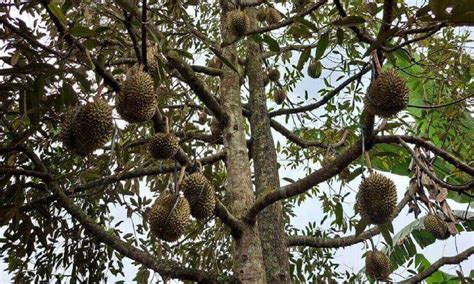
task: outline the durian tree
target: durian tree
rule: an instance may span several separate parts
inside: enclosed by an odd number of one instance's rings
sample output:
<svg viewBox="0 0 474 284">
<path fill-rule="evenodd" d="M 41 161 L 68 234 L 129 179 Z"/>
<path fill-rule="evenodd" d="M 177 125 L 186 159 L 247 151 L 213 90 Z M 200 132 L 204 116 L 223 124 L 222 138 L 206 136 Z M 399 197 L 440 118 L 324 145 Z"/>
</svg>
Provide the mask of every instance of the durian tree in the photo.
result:
<svg viewBox="0 0 474 284">
<path fill-rule="evenodd" d="M 435 242 L 450 242 L 474 229 L 474 214 L 470 208 L 474 193 L 473 47 L 470 26 L 474 25 L 474 2 L 469 0 L 421 1 L 262 0 L 218 1 L 180 0 L 117 1 L 36 0 L 30 1 L 2 1 L 0 17 L 1 54 L 0 157 L 0 252 L 10 278 L 19 283 L 46 281 L 95 283 L 112 279 L 134 279 L 141 284 L 172 280 L 187 282 L 287 283 L 312 282 L 323 283 L 381 281 L 464 283 L 473 281 L 473 272 L 458 270 L 456 275 L 445 273 L 442 266 L 463 263 L 474 253 L 474 246 L 439 259 L 426 259 L 422 252 Z M 349 246 L 361 246 L 366 252 L 356 256 L 366 265 L 360 272 L 343 267 L 334 256 Z M 315 218 L 303 229 L 294 226 L 300 204 L 317 203 L 307 215 Z M 413 219 L 402 229 L 395 232 L 393 223 L 403 212 Z M 402 179 L 409 180 L 407 188 L 399 188 Z M 450 209 L 461 204 L 465 210 Z"/>
</svg>

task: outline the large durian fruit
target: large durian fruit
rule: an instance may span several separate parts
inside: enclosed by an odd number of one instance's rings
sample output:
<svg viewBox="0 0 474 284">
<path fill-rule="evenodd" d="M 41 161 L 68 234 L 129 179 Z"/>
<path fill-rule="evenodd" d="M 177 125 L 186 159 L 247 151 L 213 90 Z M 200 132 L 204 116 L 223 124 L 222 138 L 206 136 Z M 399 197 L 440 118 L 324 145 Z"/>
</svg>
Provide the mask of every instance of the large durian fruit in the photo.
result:
<svg viewBox="0 0 474 284">
<path fill-rule="evenodd" d="M 212 215 L 214 211 L 216 201 L 215 196 L 214 190 L 211 184 L 203 174 L 199 172 L 195 172 L 186 179 L 184 181 L 181 188 L 183 192 L 191 207 L 191 215 L 197 219 L 203 219 L 208 217 Z"/>
<path fill-rule="evenodd" d="M 230 11 L 227 15 L 226 22 L 228 30 L 236 37 L 240 37 L 245 35 L 249 29 L 250 25 L 250 21 L 248 16 L 244 11 L 238 10 L 232 10 L 234 11 Z"/>
<path fill-rule="evenodd" d="M 425 229 L 437 239 L 442 240 L 449 238 L 450 234 L 449 229 L 448 231 L 447 223 L 436 215 L 434 214 L 428 214 L 424 219 L 423 221 Z"/>
<path fill-rule="evenodd" d="M 170 133 L 156 133 L 150 140 L 148 144 L 149 154 L 154 158 L 160 160 L 168 159 L 174 157 L 179 149 L 179 145 L 178 141 L 174 135 Z"/>
<path fill-rule="evenodd" d="M 103 146 L 111 137 L 113 127 L 112 110 L 105 100 L 101 99 L 96 99 L 92 102 L 90 102 L 82 106 L 77 106 L 68 110 L 63 118 L 63 126 L 61 135 L 61 139 L 67 149 L 81 156 L 85 156 L 91 153 L 95 150 Z"/>
<path fill-rule="evenodd" d="M 159 238 L 166 241 L 171 242 L 178 240 L 182 235 L 184 233 L 189 222 L 190 208 L 188 201 L 183 196 L 176 194 L 165 193 L 156 200 L 147 215 L 151 231 Z"/>
<path fill-rule="evenodd" d="M 357 208 L 362 218 L 371 224 L 383 224 L 390 220 L 396 207 L 397 195 L 396 186 L 392 180 L 380 174 L 373 172 L 361 182 L 357 196 Z"/>
<path fill-rule="evenodd" d="M 267 12 L 267 8 L 262 7 L 258 9 L 256 14 L 256 18 L 258 22 L 264 22 L 266 20 Z"/>
<path fill-rule="evenodd" d="M 387 280 L 390 274 L 391 270 L 391 263 L 388 257 L 381 251 L 374 250 L 376 251 L 369 251 L 366 255 L 365 259 L 366 271 L 367 275 L 372 278 L 378 280 Z"/>
<path fill-rule="evenodd" d="M 277 82 L 280 78 L 280 73 L 278 69 L 277 68 L 273 68 L 269 70 L 267 74 L 268 79 L 273 82 Z"/>
<path fill-rule="evenodd" d="M 387 69 L 389 70 L 382 71 L 377 78 L 373 81 L 369 87 L 368 92 L 364 100 L 366 108 L 368 112 L 381 117 L 388 118 L 395 115 L 399 112 L 407 107 L 409 95 L 409 91 L 405 81 L 394 69 Z"/>
<path fill-rule="evenodd" d="M 150 120 L 155 113 L 157 105 L 154 90 L 154 85 L 153 80 L 149 74 L 145 73 L 139 65 L 136 65 L 128 70 L 125 81 L 119 94 L 116 99 L 116 107 L 118 112 L 122 118 L 131 123 L 144 122 Z"/>
<path fill-rule="evenodd" d="M 281 21 L 282 19 L 282 17 L 279 11 L 273 8 L 267 8 L 266 10 L 266 14 L 265 19 L 268 25 L 272 25 L 277 23 Z"/>
</svg>

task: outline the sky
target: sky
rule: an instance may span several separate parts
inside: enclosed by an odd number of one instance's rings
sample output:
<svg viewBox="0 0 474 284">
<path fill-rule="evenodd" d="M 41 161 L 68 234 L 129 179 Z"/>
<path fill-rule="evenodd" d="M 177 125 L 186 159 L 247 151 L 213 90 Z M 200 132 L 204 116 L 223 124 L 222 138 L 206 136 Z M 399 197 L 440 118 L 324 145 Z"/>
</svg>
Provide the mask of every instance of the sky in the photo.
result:
<svg viewBox="0 0 474 284">
<path fill-rule="evenodd" d="M 443 256 L 450 256 L 466 249 L 473 244 L 474 236 L 474 232 L 467 233 L 463 231 L 463 234 L 452 237 L 444 241 L 438 241 L 434 244 L 422 250 L 416 249 L 425 255 L 425 257 L 433 262 Z M 365 250 L 363 244 L 359 244 L 348 247 L 334 250 L 335 258 L 335 262 L 340 263 L 340 270 L 352 269 L 354 271 L 358 271 L 364 266 L 364 261 L 361 257 Z M 320 202 L 315 199 L 308 199 L 295 209 L 296 217 L 291 219 L 291 224 L 302 230 L 308 222 L 319 221 L 324 217 Z M 314 80 L 306 76 L 289 95 L 290 99 L 295 98 L 297 94 L 303 94 L 305 90 L 317 90 L 324 87 L 321 80 Z M 413 214 L 408 214 L 406 207 L 393 222 L 395 233 L 414 220 Z M 125 258 L 124 261 L 124 269 L 125 279 L 112 277 L 108 283 L 112 283 L 117 280 L 123 280 L 127 283 L 131 283 L 136 273 L 137 269 L 131 265 L 131 261 Z M 398 194 L 398 201 L 402 198 L 408 184 L 408 178 L 391 174 L 383 173 L 392 179 L 396 183 Z M 294 170 L 284 167 L 280 167 L 280 177 L 291 177 L 291 179 L 296 180 L 305 176 L 305 172 L 301 169 Z M 0 283 L 7 283 L 11 282 L 10 276 L 4 271 L 6 267 L 5 263 L 0 261 Z M 113 207 L 112 212 L 116 219 L 126 219 L 125 209 L 118 207 Z M 460 265 L 466 274 L 474 267 L 474 258 L 472 257 Z M 350 190 L 356 191 L 361 180 L 360 177 L 350 182 L 346 187 Z M 344 206 L 344 212 L 352 212 L 353 208 L 354 200 L 348 200 Z M 29 27 L 33 28 L 33 18 L 28 15 L 22 15 L 22 20 L 26 22 Z M 274 132 L 275 143 L 280 142 L 282 145 L 288 141 L 278 133 Z M 451 274 L 455 274 L 457 266 L 445 266 L 442 270 Z M 454 209 L 465 210 L 466 206 L 450 201 L 449 204 Z M 125 223 L 120 227 L 125 233 L 131 231 L 131 221 Z M 319 187 L 321 191 L 329 192 L 329 187 L 327 183 L 323 183 Z M 317 92 L 310 92 L 310 99 L 318 100 Z M 374 240 L 380 250 L 382 245 L 379 237 L 375 237 Z M 338 182 L 333 182 L 332 187 L 339 188 Z M 397 275 L 391 274 L 395 280 L 399 279 Z M 285 123 L 282 117 L 279 117 L 280 122 Z M 318 165 L 312 165 L 314 169 L 318 169 Z M 355 198 L 355 193 L 350 196 Z M 141 192 L 146 192 L 146 190 L 141 190 Z M 138 222 L 137 218 L 134 223 Z"/>
</svg>

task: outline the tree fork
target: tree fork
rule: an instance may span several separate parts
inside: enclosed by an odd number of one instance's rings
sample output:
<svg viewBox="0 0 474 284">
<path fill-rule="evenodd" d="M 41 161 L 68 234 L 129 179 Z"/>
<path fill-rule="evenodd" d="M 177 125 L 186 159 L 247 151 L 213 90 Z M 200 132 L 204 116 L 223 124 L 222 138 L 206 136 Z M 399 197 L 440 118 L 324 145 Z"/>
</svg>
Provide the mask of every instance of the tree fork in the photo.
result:
<svg viewBox="0 0 474 284">
<path fill-rule="evenodd" d="M 248 57 L 246 70 L 249 81 L 250 103 L 252 111 L 250 119 L 251 132 L 253 141 L 252 146 L 252 156 L 254 163 L 255 185 L 257 195 L 265 192 L 269 190 L 279 190 L 280 186 L 279 180 L 277 156 L 271 131 L 270 119 L 267 110 L 265 89 L 264 85 L 265 73 L 262 66 L 260 45 L 250 38 L 247 42 Z M 259 230 L 263 252 L 263 256 L 266 272 L 266 278 L 269 283 L 290 283 L 288 254 L 286 246 L 286 235 L 284 229 L 284 223 L 281 202 L 277 202 L 266 208 L 259 214 L 258 219 Z M 255 8 L 248 9 L 251 25 L 256 25 L 256 12 Z"/>
</svg>

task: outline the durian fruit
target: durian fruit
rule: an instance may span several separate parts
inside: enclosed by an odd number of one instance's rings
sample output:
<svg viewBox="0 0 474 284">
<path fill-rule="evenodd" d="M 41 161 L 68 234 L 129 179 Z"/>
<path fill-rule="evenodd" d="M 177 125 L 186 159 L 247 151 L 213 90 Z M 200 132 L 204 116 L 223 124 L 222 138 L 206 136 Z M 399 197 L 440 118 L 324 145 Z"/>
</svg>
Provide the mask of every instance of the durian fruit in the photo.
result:
<svg viewBox="0 0 474 284">
<path fill-rule="evenodd" d="M 266 15 L 265 19 L 268 25 L 272 25 L 277 23 L 281 21 L 282 19 L 282 17 L 279 11 L 273 8 L 267 8 L 266 11 Z"/>
<path fill-rule="evenodd" d="M 188 201 L 181 195 L 165 193 L 164 195 L 159 197 L 155 202 L 148 213 L 148 222 L 149 222 L 151 231 L 159 238 L 166 241 L 171 242 L 178 240 L 182 235 L 184 233 L 189 222 L 190 208 Z"/>
<path fill-rule="evenodd" d="M 273 82 L 277 82 L 280 78 L 280 73 L 278 69 L 274 68 L 269 70 L 267 75 L 269 80 Z"/>
<path fill-rule="evenodd" d="M 216 56 L 215 56 L 209 60 L 207 64 L 207 67 L 217 69 L 221 69 L 222 67 L 222 61 Z"/>
<path fill-rule="evenodd" d="M 157 88 L 156 93 L 157 97 L 160 98 L 165 98 L 165 99 L 173 96 L 174 92 L 167 87 L 165 86 L 161 86 Z"/>
<path fill-rule="evenodd" d="M 207 120 L 207 114 L 205 112 L 201 111 L 202 112 L 199 112 L 198 116 L 198 120 L 199 124 L 203 125 L 206 124 Z"/>
<path fill-rule="evenodd" d="M 322 67 L 321 63 L 317 60 L 313 59 L 308 66 L 307 72 L 310 77 L 313 78 L 319 78 L 322 72 Z"/>
<path fill-rule="evenodd" d="M 262 7 L 257 10 L 256 17 L 257 21 L 262 22 L 264 22 L 266 19 L 267 13 L 266 8 L 265 8 Z"/>
<path fill-rule="evenodd" d="M 198 219 L 203 219 L 208 217 L 212 215 L 215 207 L 215 203 L 216 203 L 214 190 L 211 184 L 203 174 L 199 172 L 195 172 L 186 179 L 184 181 L 181 188 L 183 192 L 191 207 L 191 212 L 192 216 Z"/>
<path fill-rule="evenodd" d="M 236 37 L 240 37 L 245 35 L 249 29 L 250 25 L 250 21 L 248 16 L 244 11 L 238 10 L 232 10 L 234 11 L 230 11 L 227 15 L 226 22 L 228 30 Z"/>
<path fill-rule="evenodd" d="M 371 224 L 383 224 L 390 220 L 396 207 L 397 195 L 396 186 L 392 180 L 380 174 L 373 172 L 361 182 L 357 196 L 357 208 L 362 218 Z"/>
<path fill-rule="evenodd" d="M 321 163 L 322 166 L 325 167 L 335 161 L 335 156 L 331 154 L 327 154 L 323 159 Z M 345 167 L 339 174 L 339 176 L 341 180 L 346 181 L 348 180 L 350 175 L 350 171 L 348 167 Z"/>
<path fill-rule="evenodd" d="M 158 71 L 159 69 L 159 64 L 157 59 L 156 56 L 158 53 L 158 49 L 154 46 L 152 46 L 147 49 L 147 56 L 148 70 L 152 73 L 154 73 Z"/>
<path fill-rule="evenodd" d="M 378 280 L 387 280 L 391 272 L 391 263 L 388 257 L 381 251 L 374 250 L 376 251 L 369 251 L 366 255 L 365 259 L 366 271 L 367 275 L 372 278 Z"/>
<path fill-rule="evenodd" d="M 279 105 L 283 104 L 287 97 L 286 91 L 282 88 L 279 88 L 275 90 L 273 96 L 274 102 Z"/>
<path fill-rule="evenodd" d="M 160 160 L 172 158 L 177 152 L 179 148 L 179 144 L 175 136 L 169 133 L 156 133 L 150 140 L 148 146 L 149 152 L 153 158 Z"/>
<path fill-rule="evenodd" d="M 75 153 L 81 156 L 85 156 L 91 153 L 95 150 L 103 146 L 111 137 L 113 127 L 112 110 L 105 100 L 101 99 L 97 99 L 82 106 L 73 108 L 66 113 L 63 124 L 63 129 L 61 137 L 66 148 Z"/>
<path fill-rule="evenodd" d="M 449 238 L 450 234 L 447 225 L 448 224 L 436 215 L 434 214 L 428 214 L 424 219 L 423 221 L 425 229 L 437 239 L 442 240 Z"/>
<path fill-rule="evenodd" d="M 408 103 L 409 91 L 405 81 L 394 69 L 389 69 L 385 71 L 382 71 L 375 81 L 373 81 L 369 87 L 368 92 L 364 100 L 367 111 L 373 114 L 384 118 L 388 118 L 395 115 L 402 110 L 406 108 Z"/>
<path fill-rule="evenodd" d="M 210 125 L 211 134 L 215 137 L 218 138 L 222 136 L 222 130 L 219 123 L 220 122 L 215 119 L 212 119 Z"/>
<path fill-rule="evenodd" d="M 125 81 L 119 94 L 116 99 L 116 107 L 118 112 L 122 118 L 131 123 L 142 122 L 150 120 L 155 113 L 157 105 L 155 97 L 153 81 L 150 75 L 144 72 L 138 64 L 128 70 Z"/>
</svg>

